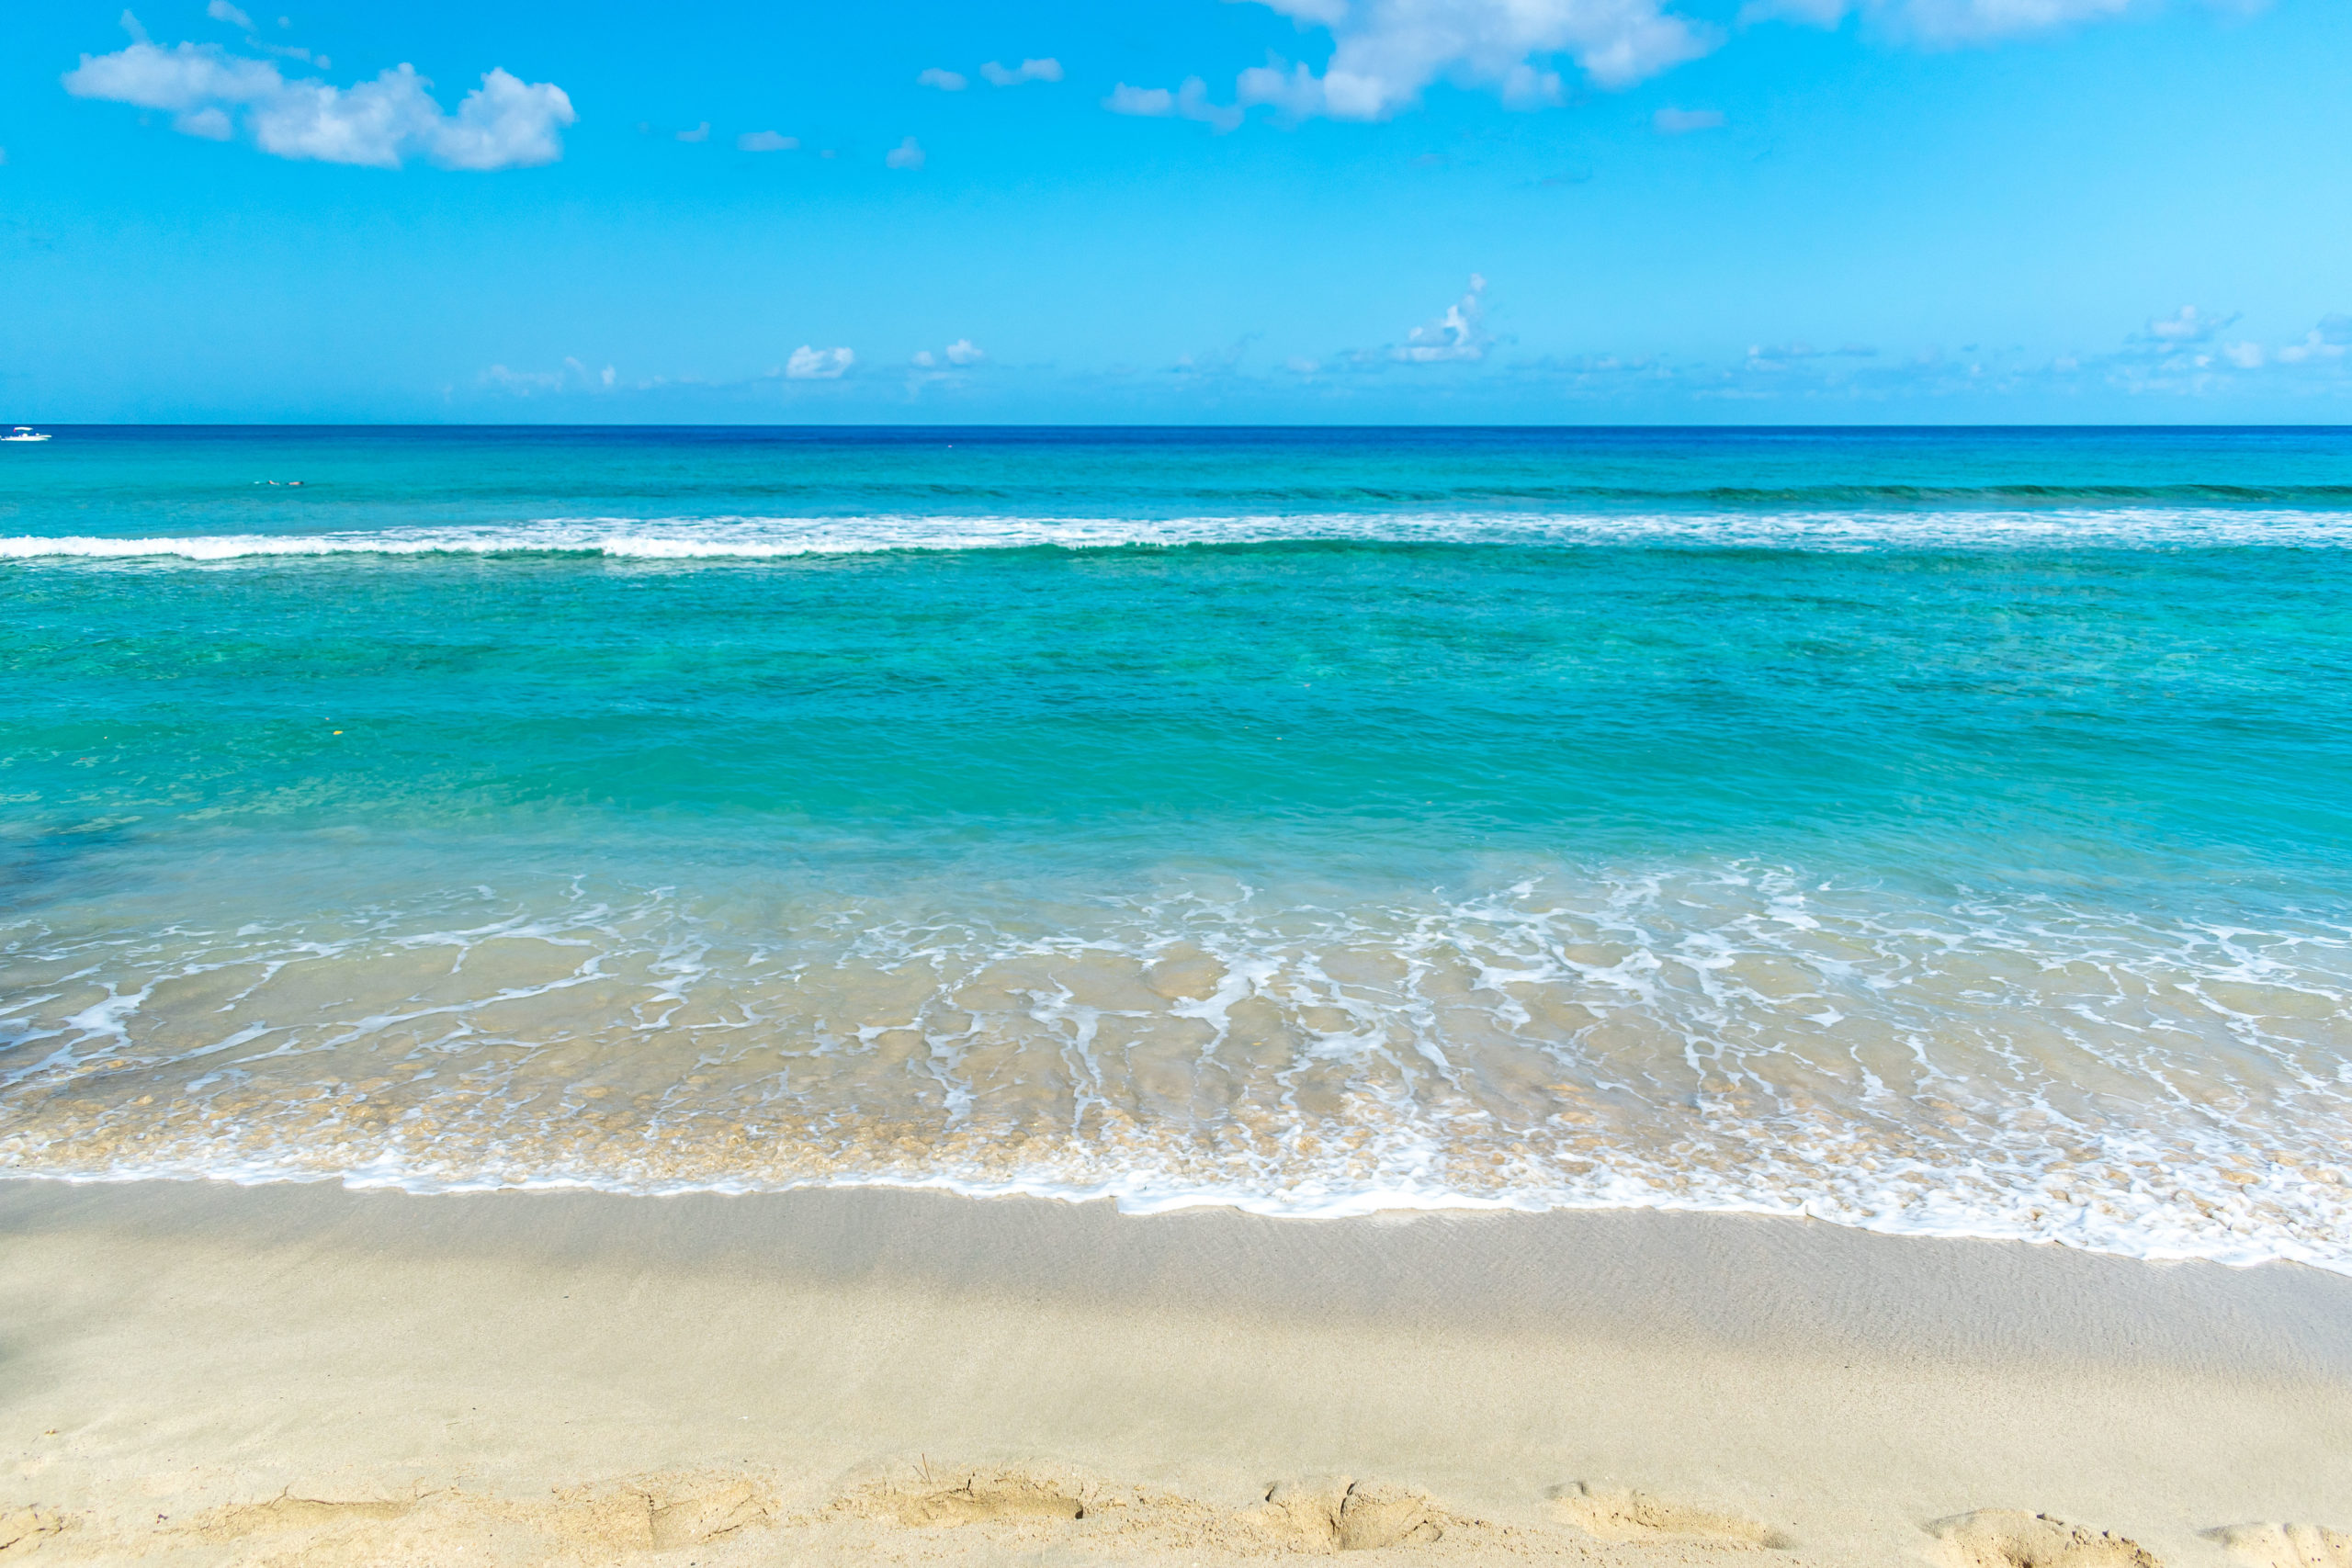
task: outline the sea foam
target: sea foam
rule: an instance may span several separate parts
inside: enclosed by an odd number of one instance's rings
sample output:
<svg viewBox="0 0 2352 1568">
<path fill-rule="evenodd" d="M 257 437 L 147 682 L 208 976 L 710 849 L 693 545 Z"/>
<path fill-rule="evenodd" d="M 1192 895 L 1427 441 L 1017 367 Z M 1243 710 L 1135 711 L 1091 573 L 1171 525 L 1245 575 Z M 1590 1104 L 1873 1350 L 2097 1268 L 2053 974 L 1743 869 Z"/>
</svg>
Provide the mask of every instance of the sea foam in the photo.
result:
<svg viewBox="0 0 2352 1568">
<path fill-rule="evenodd" d="M 2352 1082 L 2336 1044 L 2352 1018 L 2352 929 L 2290 912 L 2253 924 L 2142 915 L 2049 897 L 1924 897 L 1826 884 L 1792 867 L 1741 863 L 1539 874 L 1472 898 L 1351 899 L 1204 885 L 1002 919 L 933 895 L 883 902 L 742 889 L 741 909 L 712 895 L 580 886 L 421 900 L 331 932 L 322 922 L 146 933 L 8 931 L 0 1164 L 21 1175 L 334 1180 L 423 1191 L 573 1186 L 650 1193 L 868 1183 L 1109 1199 L 1137 1212 L 1216 1202 L 1272 1215 L 1336 1216 L 1397 1208 L 1647 1207 L 1800 1214 L 1882 1231 L 2059 1242 L 2149 1258 L 2298 1261 L 2352 1273 L 2352 1200 L 2340 1153 L 2352 1130 Z"/>
<path fill-rule="evenodd" d="M 1544 547 L 1668 546 L 1827 550 L 1888 548 L 2160 548 L 2252 547 L 2341 547 L 2352 543 L 2352 515 L 2342 512 L 2251 508 L 2053 508 L 2035 509 L 1835 511 L 1317 513 L 1148 517 L 888 514 L 833 517 L 737 516 L 548 518 L 502 525 L 401 527 L 348 532 L 120 536 L 0 536 L 0 559 L 170 559 L 213 562 L 294 557 L 575 555 L 657 561 L 742 560 L 903 551 L 1235 546 L 1317 541 Z"/>
</svg>

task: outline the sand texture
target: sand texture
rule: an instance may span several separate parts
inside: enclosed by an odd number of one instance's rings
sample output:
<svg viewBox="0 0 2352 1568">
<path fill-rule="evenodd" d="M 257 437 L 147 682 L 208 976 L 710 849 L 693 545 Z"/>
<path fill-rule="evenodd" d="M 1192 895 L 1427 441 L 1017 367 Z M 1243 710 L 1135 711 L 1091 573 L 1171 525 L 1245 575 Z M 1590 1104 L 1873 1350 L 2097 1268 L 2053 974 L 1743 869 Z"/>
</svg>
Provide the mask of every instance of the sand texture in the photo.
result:
<svg viewBox="0 0 2352 1568">
<path fill-rule="evenodd" d="M 1208 1211 L 1136 1218 L 1099 1206 L 882 1190 L 656 1199 L 524 1192 L 423 1198 L 322 1187 L 24 1182 L 0 1182 L 0 1563 L 330 1564 L 1208 1563 L 1363 1552 L 1365 1563 L 1939 1564 L 1945 1568 L 2352 1568 L 2352 1279 L 2290 1266 L 2160 1265 L 2020 1245 L 1881 1237 L 1806 1222 L 1663 1213 L 1453 1214 L 1303 1223 Z"/>
</svg>

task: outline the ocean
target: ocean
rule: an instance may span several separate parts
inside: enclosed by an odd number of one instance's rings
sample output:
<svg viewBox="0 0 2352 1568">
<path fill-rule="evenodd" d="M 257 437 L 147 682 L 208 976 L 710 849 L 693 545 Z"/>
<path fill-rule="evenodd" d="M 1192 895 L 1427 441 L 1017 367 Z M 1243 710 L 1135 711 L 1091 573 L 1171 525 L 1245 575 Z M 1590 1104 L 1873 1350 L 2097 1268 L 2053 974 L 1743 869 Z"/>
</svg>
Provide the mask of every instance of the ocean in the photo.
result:
<svg viewBox="0 0 2352 1568">
<path fill-rule="evenodd" d="M 576 1185 L 646 1193 L 885 1182 L 1322 1216 L 1403 1207 L 1649 1207 L 1798 1213 L 1883 1231 L 2044 1240 L 2145 1257 L 2352 1263 L 2352 432 L 2333 429 L 1835 430 L 62 429 L 0 455 L 0 1171 L 22 1177 L 334 1180 L 423 1191 Z"/>
</svg>

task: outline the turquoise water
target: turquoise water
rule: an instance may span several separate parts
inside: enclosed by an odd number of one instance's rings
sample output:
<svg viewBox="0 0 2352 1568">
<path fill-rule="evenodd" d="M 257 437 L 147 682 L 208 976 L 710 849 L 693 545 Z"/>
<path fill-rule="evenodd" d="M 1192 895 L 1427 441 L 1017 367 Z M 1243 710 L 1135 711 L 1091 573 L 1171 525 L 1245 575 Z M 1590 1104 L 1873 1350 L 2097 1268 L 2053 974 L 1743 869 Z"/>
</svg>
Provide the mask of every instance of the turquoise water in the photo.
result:
<svg viewBox="0 0 2352 1568">
<path fill-rule="evenodd" d="M 2332 431 L 1534 432 L 62 431 L 0 467 L 0 1160 L 22 1173 L 322 1178 L 433 1189 L 568 1182 L 646 1190 L 886 1179 L 1330 1213 L 1399 1204 L 1646 1204 L 1799 1211 L 1877 1228 L 2045 1238 L 2150 1255 L 2352 1261 L 2352 433 Z"/>
</svg>

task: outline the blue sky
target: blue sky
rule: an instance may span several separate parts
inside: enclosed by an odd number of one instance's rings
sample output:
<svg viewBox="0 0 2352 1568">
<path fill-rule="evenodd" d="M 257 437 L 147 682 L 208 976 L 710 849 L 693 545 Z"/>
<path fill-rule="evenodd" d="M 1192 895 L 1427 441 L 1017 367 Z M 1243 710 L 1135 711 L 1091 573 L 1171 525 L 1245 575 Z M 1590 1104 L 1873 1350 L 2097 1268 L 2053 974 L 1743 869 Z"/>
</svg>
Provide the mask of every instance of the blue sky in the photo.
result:
<svg viewBox="0 0 2352 1568">
<path fill-rule="evenodd" d="M 1611 422 L 2352 421 L 2352 7 L 2333 0 L 1134 0 L 1121 4 L 565 6 L 421 1 L 398 7 L 62 1 L 16 9 L 0 73 L 0 420 Z"/>
</svg>

